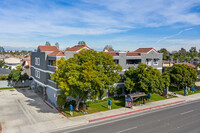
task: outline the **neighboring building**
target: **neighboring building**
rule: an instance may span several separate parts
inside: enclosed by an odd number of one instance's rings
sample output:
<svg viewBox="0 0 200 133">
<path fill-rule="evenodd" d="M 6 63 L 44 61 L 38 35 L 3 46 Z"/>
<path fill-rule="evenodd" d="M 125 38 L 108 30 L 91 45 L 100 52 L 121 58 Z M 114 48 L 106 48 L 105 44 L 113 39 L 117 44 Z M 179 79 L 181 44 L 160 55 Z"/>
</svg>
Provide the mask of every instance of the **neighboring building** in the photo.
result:
<svg viewBox="0 0 200 133">
<path fill-rule="evenodd" d="M 44 99 L 48 101 L 50 103 L 55 106 L 57 106 L 57 97 L 59 93 L 60 95 L 60 90 L 54 82 L 50 78 L 50 74 L 55 72 L 56 68 L 56 60 L 62 59 L 60 58 L 63 57 L 66 59 L 70 59 L 68 58 L 73 57 L 74 53 L 76 53 L 83 49 L 91 49 L 87 46 L 75 46 L 66 50 L 67 51 L 59 51 L 59 49 L 55 46 L 38 46 L 38 48 L 36 52 L 32 52 L 31 57 L 31 76 L 33 79 L 32 88 L 35 88 L 35 90 L 42 93 L 44 97 Z"/>
<path fill-rule="evenodd" d="M 21 59 L 13 57 L 9 57 L 11 58 L 5 58 L 4 60 L 6 66 L 7 64 L 7 66 L 12 68 L 10 69 L 15 69 L 17 65 L 18 66 L 21 65 Z"/>
<path fill-rule="evenodd" d="M 105 52 L 112 55 L 115 62 L 117 64 L 121 65 L 123 69 L 123 71 L 127 70 L 128 68 L 133 66 L 136 67 L 137 67 L 139 63 L 143 63 L 153 67 L 154 68 L 158 69 L 161 73 L 162 71 L 162 58 L 163 54 L 162 53 L 158 53 L 155 49 L 151 48 L 140 48 L 132 52 Z"/>
<path fill-rule="evenodd" d="M 27 73 L 30 78 L 31 74 L 30 76 L 30 71 L 31 63 L 30 58 L 25 58 L 21 60 L 23 61 L 22 64 L 22 74 Z"/>
<path fill-rule="evenodd" d="M 91 49 L 87 46 L 86 45 L 82 46 L 75 46 L 64 51 L 60 51 L 56 46 L 38 46 L 38 49 L 34 52 L 32 52 L 31 57 L 31 77 L 33 78 L 33 82 L 31 86 L 33 88 L 37 91 L 43 94 L 45 100 L 46 100 L 50 103 L 55 106 L 57 106 L 57 97 L 59 93 L 60 95 L 60 90 L 56 84 L 50 78 L 50 74 L 55 72 L 56 68 L 56 60 L 60 60 L 63 56 L 66 59 L 70 59 L 68 58 L 73 57 L 74 53 L 78 53 L 80 50 L 85 49 Z M 158 69 L 158 70 L 162 71 L 162 54 L 157 52 L 155 49 L 151 48 L 140 48 L 133 52 L 106 52 L 112 55 L 114 60 L 116 64 L 120 64 L 123 68 L 124 71 L 128 69 L 131 65 L 137 67 L 139 62 L 143 63 L 147 63 L 146 64 Z"/>
<path fill-rule="evenodd" d="M 10 69 L 2 68 L 0 68 L 0 75 L 9 75 L 11 71 Z"/>
</svg>

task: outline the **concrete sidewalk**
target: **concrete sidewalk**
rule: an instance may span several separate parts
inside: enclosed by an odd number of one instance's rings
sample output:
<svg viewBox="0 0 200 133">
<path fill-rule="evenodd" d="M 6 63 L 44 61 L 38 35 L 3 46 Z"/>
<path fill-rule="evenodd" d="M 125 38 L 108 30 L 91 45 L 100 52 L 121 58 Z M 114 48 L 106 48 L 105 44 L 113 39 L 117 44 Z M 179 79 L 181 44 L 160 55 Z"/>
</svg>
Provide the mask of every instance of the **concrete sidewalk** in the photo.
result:
<svg viewBox="0 0 200 133">
<path fill-rule="evenodd" d="M 200 93 L 196 94 L 195 94 L 188 96 L 184 96 L 180 95 L 179 94 L 177 98 L 173 98 L 159 101 L 147 103 L 147 104 L 139 106 L 134 106 L 133 109 L 125 108 L 115 109 L 107 111 L 106 111 L 80 116 L 68 118 L 68 122 L 66 123 L 66 127 L 60 129 L 64 129 L 72 127 L 74 127 L 90 123 L 96 121 L 102 120 L 110 118 L 116 118 L 124 115 L 133 114 L 139 112 L 151 110 L 155 110 L 159 108 L 163 108 L 167 106 L 174 105 L 180 103 L 197 100 L 200 99 Z M 59 128 L 55 130 L 52 131 L 54 131 L 59 130 Z"/>
<path fill-rule="evenodd" d="M 32 91 L 28 90 L 22 91 L 24 90 L 15 90 L 13 91 L 7 90 L 5 91 L 1 91 L 0 95 L 0 99 L 1 103 L 0 105 L 1 109 L 0 120 L 3 129 L 3 133 L 14 133 L 12 132 L 21 133 L 39 133 L 43 132 L 48 133 L 52 131 L 56 131 L 86 124 L 92 122 L 109 118 L 116 118 L 121 116 L 149 110 L 154 110 L 159 108 L 163 108 L 165 106 L 169 106 L 172 104 L 178 104 L 176 103 L 191 101 L 200 99 L 200 93 L 187 96 L 182 96 L 180 95 L 176 98 L 164 100 L 148 103 L 144 105 L 133 107 L 133 109 L 125 108 L 115 109 L 107 111 L 80 116 L 76 117 L 68 118 L 65 117 L 56 110 L 51 108 L 47 105 L 38 97 Z M 20 103 L 19 105 L 18 100 Z"/>
</svg>

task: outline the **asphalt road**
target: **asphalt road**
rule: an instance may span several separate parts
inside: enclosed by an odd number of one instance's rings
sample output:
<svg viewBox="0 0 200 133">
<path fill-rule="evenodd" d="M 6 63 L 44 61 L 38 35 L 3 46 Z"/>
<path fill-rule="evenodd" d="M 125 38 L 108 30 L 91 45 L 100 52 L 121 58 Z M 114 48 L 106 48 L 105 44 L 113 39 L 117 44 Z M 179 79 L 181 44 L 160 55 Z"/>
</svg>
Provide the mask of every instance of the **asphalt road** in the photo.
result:
<svg viewBox="0 0 200 133">
<path fill-rule="evenodd" d="M 177 105 L 163 109 L 162 109 L 155 111 L 136 114 L 131 115 L 124 117 L 119 118 L 92 124 L 87 125 L 75 128 L 68 129 L 66 130 L 56 131 L 56 133 L 200 133 L 200 101 L 195 101 L 195 102 L 180 104 L 182 105 Z"/>
</svg>

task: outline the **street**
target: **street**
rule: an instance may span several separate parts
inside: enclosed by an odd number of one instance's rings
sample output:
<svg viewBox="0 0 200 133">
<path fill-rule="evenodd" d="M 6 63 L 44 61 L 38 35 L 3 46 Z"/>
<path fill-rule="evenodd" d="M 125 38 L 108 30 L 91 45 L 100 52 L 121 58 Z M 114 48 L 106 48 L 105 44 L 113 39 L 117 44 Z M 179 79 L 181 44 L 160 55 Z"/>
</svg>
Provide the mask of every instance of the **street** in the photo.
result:
<svg viewBox="0 0 200 133">
<path fill-rule="evenodd" d="M 199 127 L 200 119 L 200 101 L 198 100 L 199 101 L 190 102 L 179 105 L 177 105 L 163 109 L 155 111 L 136 114 L 127 116 L 122 118 L 122 117 L 115 119 L 92 124 L 83 126 L 81 127 L 73 128 L 65 130 L 56 131 L 56 133 L 60 132 L 61 133 L 115 133 L 167 133 L 199 133 L 200 131 L 200 125 Z"/>
</svg>

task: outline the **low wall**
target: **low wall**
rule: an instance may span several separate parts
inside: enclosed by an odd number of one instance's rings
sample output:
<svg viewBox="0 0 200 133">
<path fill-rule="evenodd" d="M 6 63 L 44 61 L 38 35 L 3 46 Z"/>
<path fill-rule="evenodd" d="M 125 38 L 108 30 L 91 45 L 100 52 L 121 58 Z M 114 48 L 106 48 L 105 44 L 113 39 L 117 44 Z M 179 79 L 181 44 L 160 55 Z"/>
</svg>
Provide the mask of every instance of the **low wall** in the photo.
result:
<svg viewBox="0 0 200 133">
<path fill-rule="evenodd" d="M 31 81 L 29 80 L 24 81 L 24 83 L 20 81 L 19 82 L 15 82 L 6 80 L 0 80 L 0 88 L 7 87 L 21 87 L 30 86 Z"/>
</svg>

